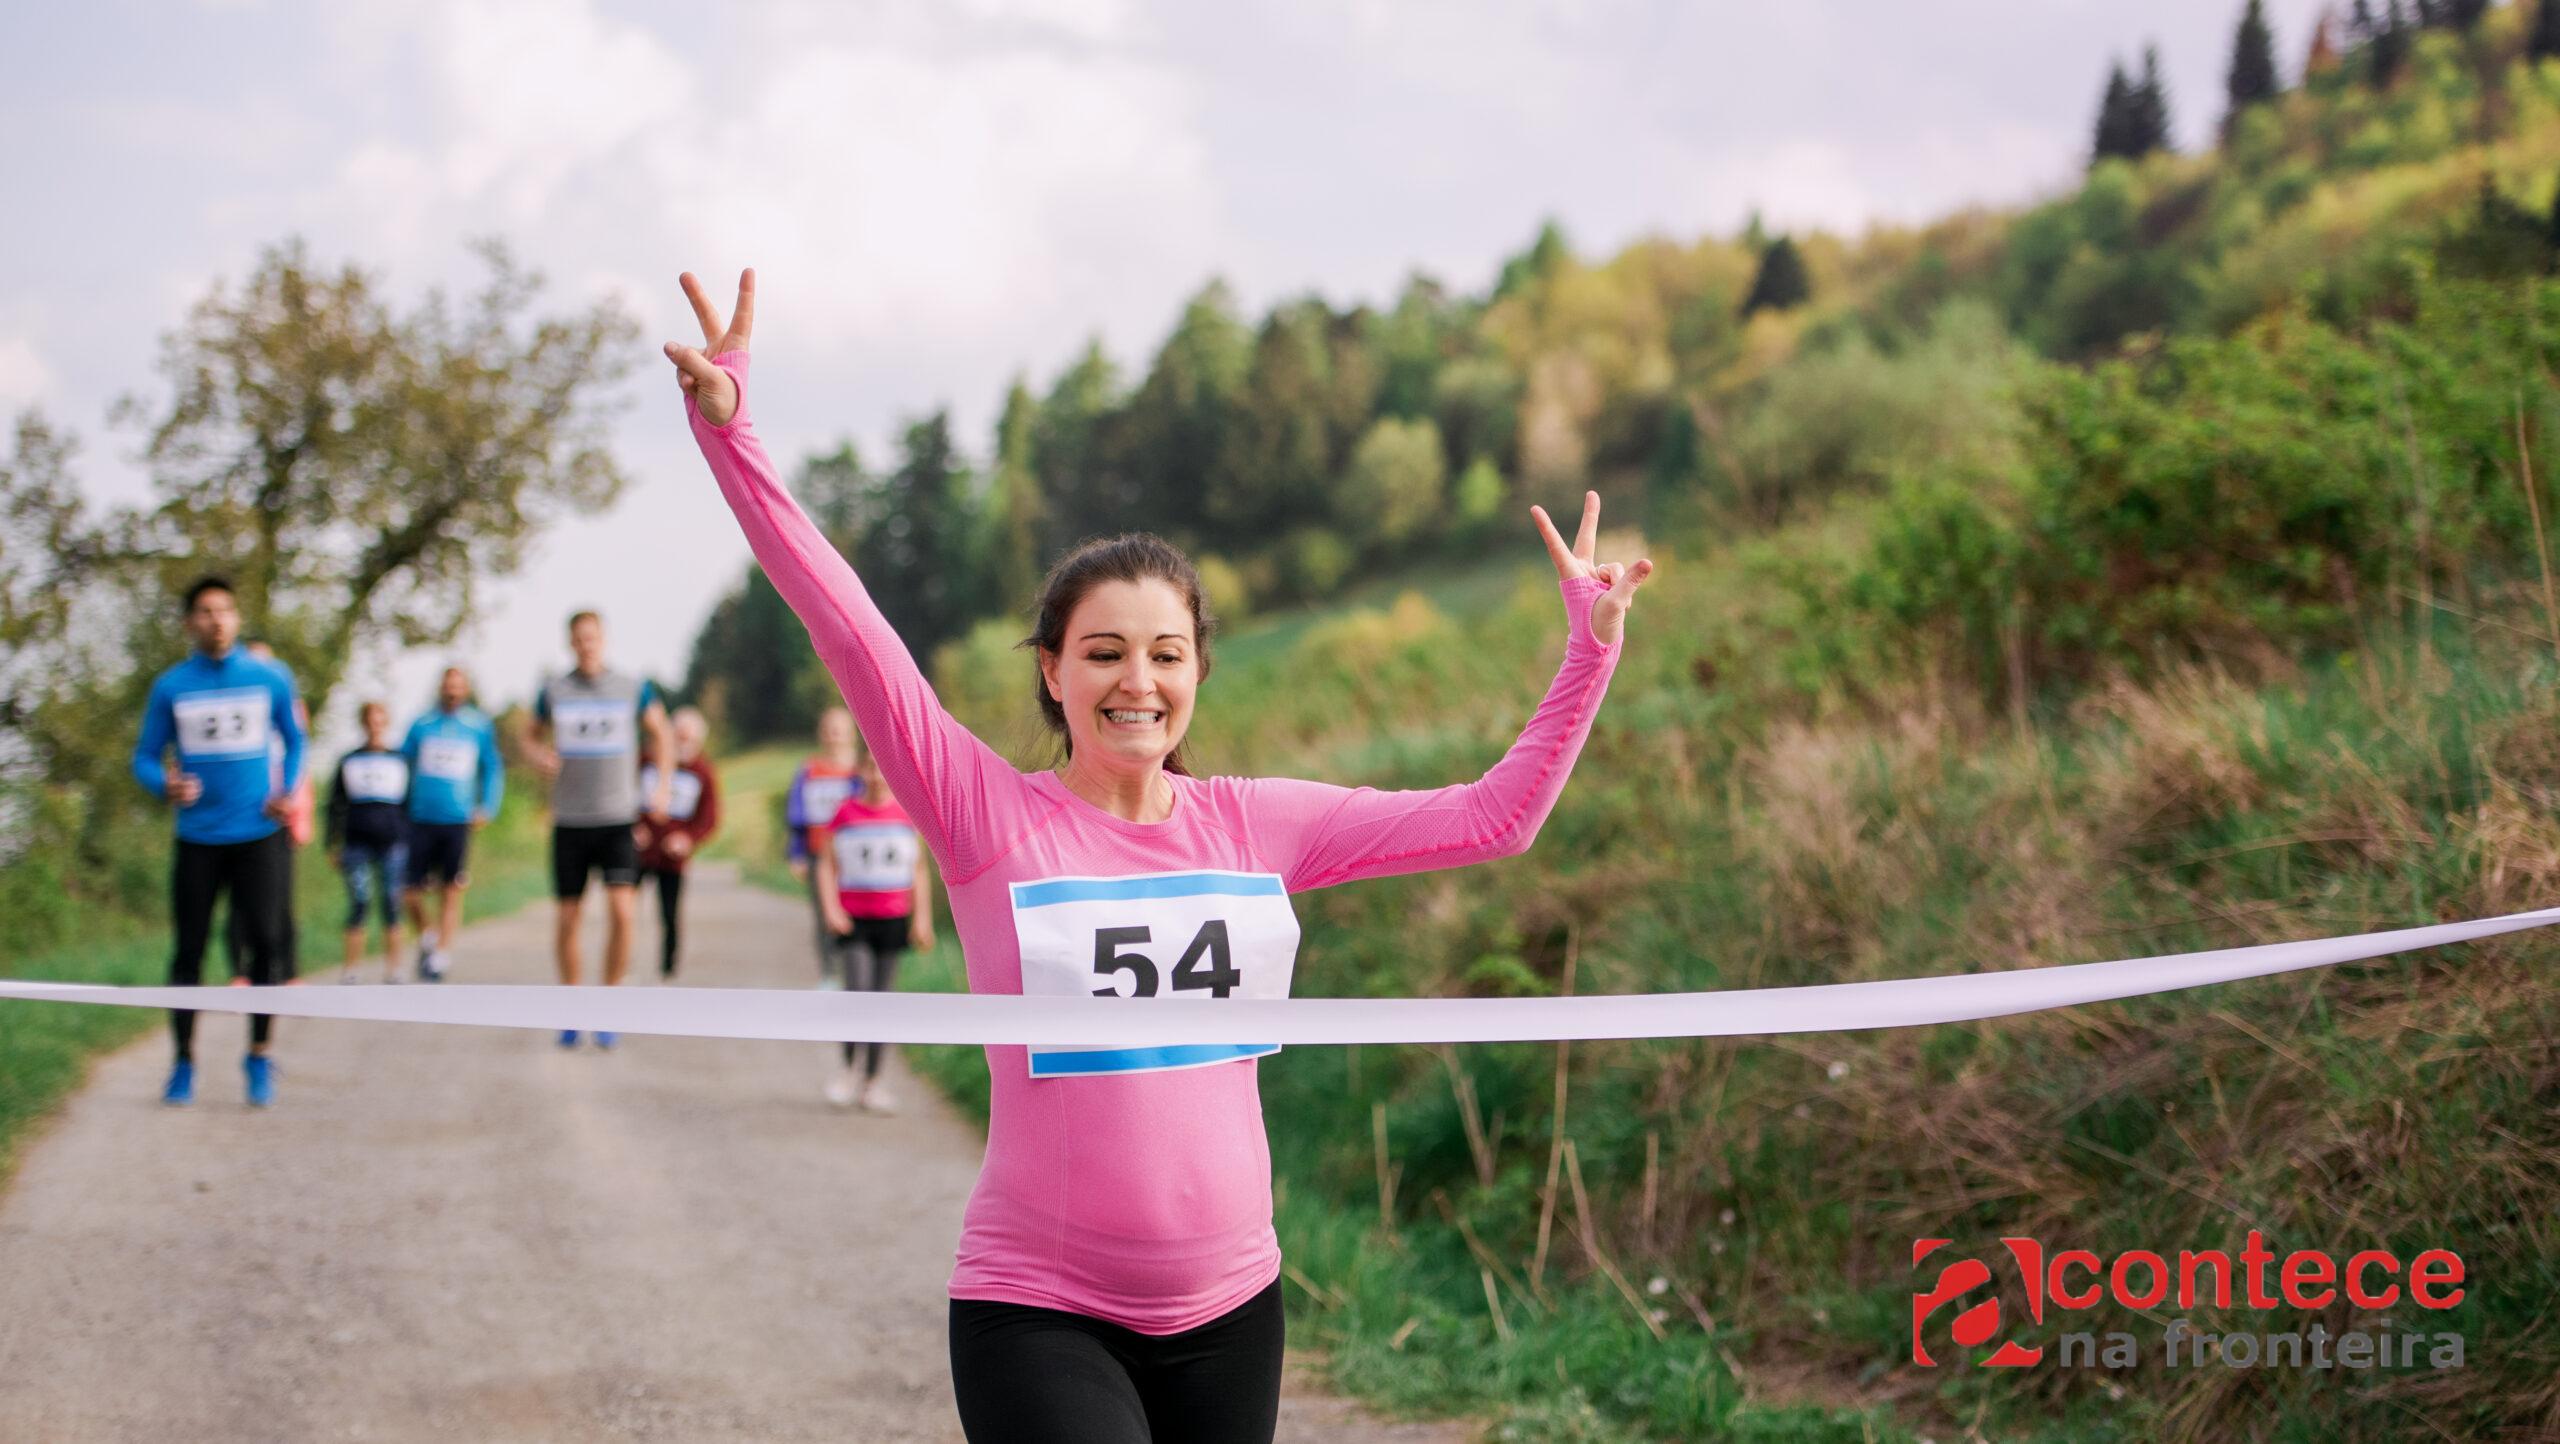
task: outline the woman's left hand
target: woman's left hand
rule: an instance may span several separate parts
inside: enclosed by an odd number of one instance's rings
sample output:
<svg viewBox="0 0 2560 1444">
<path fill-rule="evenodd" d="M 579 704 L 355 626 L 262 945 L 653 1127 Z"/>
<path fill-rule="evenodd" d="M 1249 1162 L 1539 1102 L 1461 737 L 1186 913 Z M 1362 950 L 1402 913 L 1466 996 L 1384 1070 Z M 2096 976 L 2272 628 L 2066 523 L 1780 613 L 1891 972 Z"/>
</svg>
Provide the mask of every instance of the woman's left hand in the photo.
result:
<svg viewBox="0 0 2560 1444">
<path fill-rule="evenodd" d="M 1532 515 L 1562 580 L 1591 576 L 1601 581 L 1607 590 L 1594 601 L 1590 622 L 1594 636 L 1603 646 L 1614 646 L 1622 639 L 1624 620 L 1638 588 L 1652 575 L 1653 565 L 1648 558 L 1631 563 L 1594 563 L 1594 551 L 1601 505 L 1597 492 L 1588 492 L 1574 545 L 1568 548 L 1543 507 L 1532 506 Z"/>
</svg>

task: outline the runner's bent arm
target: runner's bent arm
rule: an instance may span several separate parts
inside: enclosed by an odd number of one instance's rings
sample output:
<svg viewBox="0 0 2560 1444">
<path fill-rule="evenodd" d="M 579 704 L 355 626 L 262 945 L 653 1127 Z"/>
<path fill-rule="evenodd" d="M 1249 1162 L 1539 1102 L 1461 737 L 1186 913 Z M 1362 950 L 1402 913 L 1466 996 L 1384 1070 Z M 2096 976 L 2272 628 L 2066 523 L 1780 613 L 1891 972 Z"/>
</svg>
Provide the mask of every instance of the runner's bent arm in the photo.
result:
<svg viewBox="0 0 2560 1444">
<path fill-rule="evenodd" d="M 167 799 L 169 778 L 163 758 L 175 739 L 174 713 L 168 690 L 156 681 L 148 697 L 143 722 L 131 760 L 131 770 L 138 783 L 155 798 Z"/>
<path fill-rule="evenodd" d="M 1509 750 L 1481 779 L 1434 790 L 1387 792 L 1290 779 L 1253 779 L 1242 782 L 1255 840 L 1293 893 L 1355 880 L 1464 865 L 1525 852 L 1555 804 L 1592 724 L 1624 643 L 1603 646 L 1591 632 L 1592 605 L 1607 588 L 1593 578 L 1560 581 L 1569 617 L 1564 659 L 1537 711 Z"/>
<path fill-rule="evenodd" d="M 688 399 L 687 414 L 706 459 L 766 575 L 803 622 L 895 795 L 924 803 L 910 814 L 950 873 L 965 880 L 996 859 L 1032 818 L 1033 796 L 1020 774 L 944 710 L 917 664 L 852 570 L 791 497 L 755 432 L 745 398 L 748 353 L 732 351 L 710 359 L 739 387 L 739 407 L 726 425 L 713 426 Z"/>
</svg>

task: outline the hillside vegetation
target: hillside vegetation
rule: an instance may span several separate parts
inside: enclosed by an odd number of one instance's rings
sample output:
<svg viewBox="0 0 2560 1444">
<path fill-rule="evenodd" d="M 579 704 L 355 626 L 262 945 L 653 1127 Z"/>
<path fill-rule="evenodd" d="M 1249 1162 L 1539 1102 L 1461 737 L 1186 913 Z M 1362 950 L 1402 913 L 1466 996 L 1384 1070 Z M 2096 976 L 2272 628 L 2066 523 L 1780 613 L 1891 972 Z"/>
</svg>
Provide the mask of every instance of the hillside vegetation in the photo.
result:
<svg viewBox="0 0 2560 1444">
<path fill-rule="evenodd" d="M 2530 11 L 2501 8 L 2474 29 L 2423 30 L 2386 88 L 2361 47 L 2306 87 L 2241 113 L 2219 153 L 2100 162 L 2077 192 L 2019 214 L 1966 214 L 1920 230 L 1797 239 L 1813 299 L 1736 320 L 1751 253 L 1731 241 L 1641 244 L 1601 264 L 1534 253 L 1480 306 L 1430 391 L 1447 405 L 1478 366 L 1520 398 L 1499 506 L 1444 522 L 1523 559 L 1510 599 L 1436 605 L 1423 593 L 1241 631 L 1202 698 L 1197 754 L 1210 769 L 1420 787 L 1477 774 L 1509 742 L 1558 656 L 1561 612 L 1515 503 L 1590 478 L 1663 558 L 1593 741 L 1537 849 L 1519 861 L 1306 897 L 1302 993 L 1495 995 L 1770 986 L 2012 968 L 2374 929 L 2544 906 L 2560 878 L 2560 637 L 2546 557 L 2560 304 L 2547 228 L 2560 161 L 2560 73 L 2522 55 Z M 1881 1437 L 2463 1439 L 2559 1427 L 2560 997 L 2551 944 L 2531 934 L 2368 965 L 1969 1026 L 1732 1042 L 1290 1051 L 1264 1068 L 1299 1337 L 1326 1346 L 1347 1383 L 1419 1407 L 1508 1408 L 1507 1438 Z M 2426 1320 L 2329 1310 L 2325 1326 L 2462 1332 L 2466 1366 L 2345 1371 L 2159 1368 L 2159 1320 L 2098 1312 L 2067 1326 L 2136 1333 L 2142 1368 L 1998 1371 L 1910 1365 L 1911 1240 L 1926 1234 L 1978 1251 L 2009 1234 L 2098 1250 L 2232 1248 L 2254 1227 L 2282 1248 L 2458 1250 L 2475 1285 L 2459 1309 Z M 1031 760 L 1019 620 L 998 620 L 943 650 L 937 676 L 963 718 Z M 2302 1327 L 2213 1314 L 2201 1328 Z"/>
</svg>

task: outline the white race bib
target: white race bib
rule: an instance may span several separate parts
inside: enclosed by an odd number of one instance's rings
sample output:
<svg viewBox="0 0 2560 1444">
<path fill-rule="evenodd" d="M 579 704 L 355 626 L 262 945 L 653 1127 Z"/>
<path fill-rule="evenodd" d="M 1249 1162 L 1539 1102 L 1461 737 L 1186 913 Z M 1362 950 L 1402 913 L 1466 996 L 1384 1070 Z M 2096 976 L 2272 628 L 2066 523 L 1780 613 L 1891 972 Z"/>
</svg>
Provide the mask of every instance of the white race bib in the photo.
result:
<svg viewBox="0 0 2560 1444">
<path fill-rule="evenodd" d="M 269 754 L 271 699 L 267 690 L 256 688 L 188 693 L 173 700 L 178 750 L 183 758 L 205 760 L 236 757 L 263 757 Z"/>
<path fill-rule="evenodd" d="M 439 736 L 423 739 L 419 749 L 419 769 L 426 776 L 452 782 L 468 783 L 477 773 L 480 751 L 479 746 L 471 739 Z"/>
<path fill-rule="evenodd" d="M 689 820 L 698 808 L 702 790 L 701 778 L 690 770 L 678 769 L 670 789 L 670 802 L 666 815 L 674 821 Z M 644 807 L 654 798 L 657 781 L 657 767 L 649 763 L 641 769 L 639 780 L 640 798 Z"/>
<path fill-rule="evenodd" d="M 846 777 L 813 777 L 804 780 L 801 791 L 803 816 L 808 826 L 825 826 L 853 792 L 853 779 Z"/>
<path fill-rule="evenodd" d="M 1023 991 L 1028 996 L 1159 998 L 1286 998 L 1300 932 L 1280 876 L 1262 873 L 1192 871 L 1107 878 L 1055 878 L 1011 885 L 1014 919 L 1021 952 Z M 1030 1075 L 1039 1078 L 1159 1071 L 1203 1066 L 1276 1053 L 1278 1045 L 1215 1044 L 1131 1048 L 1033 1045 L 1028 1050 Z"/>
<path fill-rule="evenodd" d="M 346 759 L 342 773 L 347 798 L 354 803 L 395 803 L 403 800 L 407 792 L 409 769 L 404 759 L 396 756 L 370 755 Z"/>
<path fill-rule="evenodd" d="M 635 749 L 635 717 L 632 703 L 621 700 L 580 700 L 556 701 L 552 707 L 552 724 L 560 755 L 581 757 L 626 755 Z"/>
<path fill-rule="evenodd" d="M 919 855 L 917 834 L 911 825 L 892 821 L 859 822 L 836 830 L 831 839 L 839 891 L 855 892 L 895 892 L 913 888 Z"/>
</svg>

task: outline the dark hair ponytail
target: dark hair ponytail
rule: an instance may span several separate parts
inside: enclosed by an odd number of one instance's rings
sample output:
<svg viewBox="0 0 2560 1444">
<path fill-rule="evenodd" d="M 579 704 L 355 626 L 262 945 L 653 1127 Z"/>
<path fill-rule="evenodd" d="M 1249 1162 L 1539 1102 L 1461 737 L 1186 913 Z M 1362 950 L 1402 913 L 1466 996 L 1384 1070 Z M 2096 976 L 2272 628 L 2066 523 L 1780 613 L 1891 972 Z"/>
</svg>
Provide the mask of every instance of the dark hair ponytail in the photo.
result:
<svg viewBox="0 0 2560 1444">
<path fill-rule="evenodd" d="M 1077 605 L 1096 587 L 1107 582 L 1166 581 L 1185 597 L 1193 620 L 1200 678 L 1206 679 L 1211 667 L 1211 642 L 1217 624 L 1207 605 L 1195 567 L 1179 548 L 1151 533 L 1129 533 L 1086 541 L 1063 558 L 1048 572 L 1035 607 L 1034 631 L 1021 645 L 1035 649 L 1034 691 L 1042 719 L 1071 757 L 1072 743 L 1062 704 L 1050 695 L 1036 655 L 1062 653 L 1068 619 Z M 1186 776 L 1193 775 L 1181 745 L 1164 761 L 1167 771 Z"/>
</svg>

